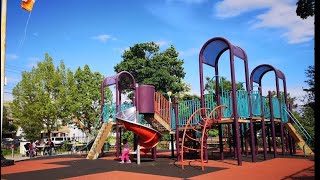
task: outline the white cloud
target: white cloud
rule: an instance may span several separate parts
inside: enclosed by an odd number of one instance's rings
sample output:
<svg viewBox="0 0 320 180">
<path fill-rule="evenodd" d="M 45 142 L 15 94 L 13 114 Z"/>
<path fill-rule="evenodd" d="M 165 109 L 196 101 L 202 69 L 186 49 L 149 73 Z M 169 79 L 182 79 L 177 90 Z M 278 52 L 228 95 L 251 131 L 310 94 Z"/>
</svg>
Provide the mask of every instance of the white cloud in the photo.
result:
<svg viewBox="0 0 320 180">
<path fill-rule="evenodd" d="M 189 48 L 191 49 L 183 50 L 179 51 L 179 55 L 182 57 L 189 57 L 195 55 L 196 55 L 200 52 L 200 48 Z"/>
<path fill-rule="evenodd" d="M 159 41 L 155 42 L 156 44 L 160 46 L 161 47 L 166 46 L 171 42 L 167 41 L 163 40 L 164 41 Z"/>
<path fill-rule="evenodd" d="M 37 32 L 35 32 L 31 35 L 38 37 L 39 35 L 39 33 Z"/>
<path fill-rule="evenodd" d="M 109 39 L 111 39 L 111 36 L 106 34 L 100 34 L 102 35 L 98 35 L 91 38 L 96 39 L 102 42 L 105 42 Z"/>
<path fill-rule="evenodd" d="M 6 57 L 8 59 L 18 59 L 20 57 L 18 55 L 14 54 L 7 54 Z"/>
<path fill-rule="evenodd" d="M 296 6 L 294 1 L 286 0 L 279 1 L 277 0 L 224 0 L 215 4 L 215 14 L 217 17 L 224 18 L 234 17 L 246 12 L 257 10 L 267 10 L 262 13 L 256 16 L 257 17 L 249 22 L 252 28 L 282 28 L 287 31 L 281 35 L 287 39 L 288 39 L 288 43 L 291 44 L 306 42 L 312 40 L 314 36 L 314 17 L 310 17 L 304 20 L 296 15 Z"/>
</svg>

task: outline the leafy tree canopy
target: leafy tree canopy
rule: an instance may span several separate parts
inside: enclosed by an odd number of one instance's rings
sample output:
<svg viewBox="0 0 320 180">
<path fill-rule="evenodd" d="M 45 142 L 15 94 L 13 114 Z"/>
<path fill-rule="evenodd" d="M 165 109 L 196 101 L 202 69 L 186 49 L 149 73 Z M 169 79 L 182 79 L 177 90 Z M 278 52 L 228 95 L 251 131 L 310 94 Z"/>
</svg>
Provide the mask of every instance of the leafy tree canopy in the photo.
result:
<svg viewBox="0 0 320 180">
<path fill-rule="evenodd" d="M 311 107 L 314 111 L 315 109 L 315 66 L 309 66 L 307 70 L 305 71 L 307 78 L 306 82 L 308 86 L 308 88 L 304 88 L 303 90 L 307 93 L 307 103 L 306 105 Z"/>
<path fill-rule="evenodd" d="M 79 67 L 72 76 L 71 72 L 68 76 L 71 84 L 69 84 L 70 94 L 72 105 L 71 110 L 72 114 L 82 121 L 88 130 L 91 131 L 91 129 L 95 127 L 100 120 L 101 110 L 101 83 L 104 77 L 100 73 L 91 71 L 88 65 L 85 65 L 83 70 Z M 106 102 L 112 101 L 112 93 L 109 88 L 105 88 L 105 94 Z"/>
<path fill-rule="evenodd" d="M 64 100 L 59 98 L 59 93 L 66 88 L 63 84 L 63 75 L 66 71 L 64 64 L 61 62 L 59 67 L 55 68 L 51 57 L 47 53 L 43 62 L 39 62 L 36 67 L 32 68 L 31 72 L 22 72 L 22 80 L 13 88 L 13 99 L 12 106 L 13 115 L 17 120 L 17 124 L 21 126 L 25 133 L 27 139 L 32 140 L 40 138 L 40 132 L 44 127 L 49 132 L 58 128 L 57 119 L 64 119 L 65 117 L 61 105 Z"/>
<path fill-rule="evenodd" d="M 8 133 L 13 132 L 17 130 L 17 127 L 12 123 L 10 123 L 10 120 L 13 120 L 9 118 L 11 118 L 10 107 L 5 104 L 4 103 L 3 112 L 3 121 L 2 132 L 4 133 Z"/>
<path fill-rule="evenodd" d="M 309 17 L 310 16 L 314 16 L 315 4 L 315 0 L 297 0 L 299 1 L 295 4 L 297 5 L 296 12 L 297 16 L 298 16 L 303 19 L 305 19 Z"/>
<path fill-rule="evenodd" d="M 16 120 L 17 125 L 21 126 L 26 135 L 26 138 L 30 140 L 35 140 L 40 138 L 40 131 L 45 130 L 49 133 L 54 130 L 58 130 L 61 125 L 65 125 L 71 121 L 71 115 L 75 115 L 84 122 L 85 126 L 90 129 L 96 121 L 101 111 L 100 103 L 101 99 L 100 89 L 103 78 L 101 74 L 96 72 L 91 72 L 89 66 L 85 65 L 83 70 L 79 67 L 74 74 L 70 69 L 66 69 L 64 64 L 61 60 L 59 67 L 54 67 L 53 60 L 48 54 L 45 54 L 45 58 L 43 62 L 39 62 L 36 67 L 32 68 L 31 72 L 22 72 L 22 79 L 13 90 L 13 101 L 11 105 L 13 116 Z M 106 87 L 106 100 L 109 101 L 112 99 L 111 91 Z"/>
<path fill-rule="evenodd" d="M 205 90 L 206 90 L 210 93 L 213 93 L 215 96 L 216 84 L 215 78 L 206 77 Z M 219 84 L 220 86 L 220 92 L 224 91 L 228 91 L 232 90 L 232 85 L 231 81 L 227 80 L 226 77 L 221 77 L 220 80 Z M 238 82 L 237 84 L 236 82 L 236 90 L 244 90 L 242 82 Z"/>
<path fill-rule="evenodd" d="M 128 50 L 126 50 L 122 56 L 123 60 L 118 64 L 114 68 L 117 73 L 123 71 L 127 71 L 131 73 L 134 77 L 137 83 L 142 84 L 147 84 L 155 86 L 156 91 L 164 93 L 170 91 L 173 93 L 178 93 L 184 91 L 185 84 L 182 80 L 185 76 L 183 65 L 183 60 L 178 58 L 178 53 L 174 47 L 172 46 L 162 52 L 159 52 L 159 46 L 153 42 L 144 43 L 136 44 Z"/>
</svg>

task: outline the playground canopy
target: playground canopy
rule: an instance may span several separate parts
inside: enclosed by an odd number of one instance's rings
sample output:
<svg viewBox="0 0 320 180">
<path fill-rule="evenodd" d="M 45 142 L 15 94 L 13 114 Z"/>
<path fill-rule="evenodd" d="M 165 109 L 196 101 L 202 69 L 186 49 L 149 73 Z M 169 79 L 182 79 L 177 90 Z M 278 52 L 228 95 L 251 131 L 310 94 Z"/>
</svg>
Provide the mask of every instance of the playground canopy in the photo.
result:
<svg viewBox="0 0 320 180">
<path fill-rule="evenodd" d="M 258 66 L 252 71 L 251 76 L 251 82 L 253 82 L 257 83 L 261 85 L 261 80 L 264 75 L 265 74 L 270 71 L 274 71 L 275 73 L 276 78 L 279 78 L 285 81 L 285 77 L 283 73 L 282 72 L 271 65 L 267 64 L 263 64 Z"/>
<path fill-rule="evenodd" d="M 229 41 L 221 37 L 217 37 L 211 39 L 204 44 L 200 52 L 200 59 L 202 59 L 202 62 L 213 67 L 215 67 L 220 57 L 226 50 L 230 49 L 236 57 L 240 58 L 240 59 L 244 60 L 246 59 L 246 55 L 243 49 L 237 46 L 232 45 Z"/>
</svg>

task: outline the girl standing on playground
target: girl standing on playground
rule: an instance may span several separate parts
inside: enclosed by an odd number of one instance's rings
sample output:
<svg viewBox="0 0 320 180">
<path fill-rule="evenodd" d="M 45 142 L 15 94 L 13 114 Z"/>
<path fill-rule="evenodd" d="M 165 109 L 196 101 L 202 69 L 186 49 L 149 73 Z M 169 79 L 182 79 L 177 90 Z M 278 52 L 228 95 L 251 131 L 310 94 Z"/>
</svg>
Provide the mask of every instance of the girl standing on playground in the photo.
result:
<svg viewBox="0 0 320 180">
<path fill-rule="evenodd" d="M 126 162 L 129 163 L 131 163 L 131 159 L 130 161 L 129 156 L 130 147 L 128 142 L 127 139 L 124 139 L 123 141 L 124 147 L 121 158 L 121 162 L 120 162 L 121 164 L 124 163 L 124 158 L 126 158 Z"/>
</svg>

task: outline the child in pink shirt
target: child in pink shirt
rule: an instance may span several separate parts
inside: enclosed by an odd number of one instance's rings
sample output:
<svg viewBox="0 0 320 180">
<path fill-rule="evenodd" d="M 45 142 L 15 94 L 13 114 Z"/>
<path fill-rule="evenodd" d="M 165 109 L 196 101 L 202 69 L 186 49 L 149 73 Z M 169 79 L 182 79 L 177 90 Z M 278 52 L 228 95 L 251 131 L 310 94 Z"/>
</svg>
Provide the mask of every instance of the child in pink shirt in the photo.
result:
<svg viewBox="0 0 320 180">
<path fill-rule="evenodd" d="M 126 158 L 126 162 L 129 163 L 131 163 L 131 159 L 130 161 L 129 156 L 130 147 L 128 142 L 127 139 L 124 139 L 123 141 L 124 147 L 121 158 L 122 161 L 119 163 L 124 163 L 124 158 Z"/>
</svg>

